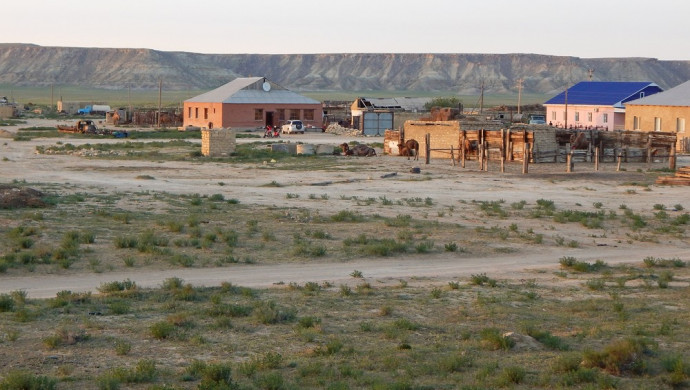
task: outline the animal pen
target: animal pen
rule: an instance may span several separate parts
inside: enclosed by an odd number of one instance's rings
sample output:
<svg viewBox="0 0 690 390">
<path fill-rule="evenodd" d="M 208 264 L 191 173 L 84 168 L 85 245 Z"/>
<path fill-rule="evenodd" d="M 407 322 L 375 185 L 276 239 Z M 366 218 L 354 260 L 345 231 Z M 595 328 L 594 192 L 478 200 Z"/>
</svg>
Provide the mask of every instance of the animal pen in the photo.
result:
<svg viewBox="0 0 690 390">
<path fill-rule="evenodd" d="M 475 163 L 479 170 L 487 171 L 490 164 L 500 164 L 500 171 L 505 172 L 505 162 L 522 162 L 522 173 L 528 173 L 529 164 L 538 163 L 566 163 L 566 172 L 572 172 L 575 162 L 588 162 L 594 164 L 595 171 L 599 169 L 599 163 L 616 163 L 619 171 L 622 163 L 643 163 L 668 162 L 669 169 L 675 169 L 677 137 L 675 133 L 625 131 L 570 130 L 541 126 L 518 125 L 507 128 L 499 128 L 494 124 L 482 125 L 457 121 L 407 121 L 400 131 L 387 130 L 384 135 L 384 154 L 397 154 L 397 145 L 411 139 L 417 140 L 420 145 L 420 154 L 428 165 L 431 159 L 449 159 L 453 165 L 459 164 L 463 169 L 471 162 Z"/>
</svg>

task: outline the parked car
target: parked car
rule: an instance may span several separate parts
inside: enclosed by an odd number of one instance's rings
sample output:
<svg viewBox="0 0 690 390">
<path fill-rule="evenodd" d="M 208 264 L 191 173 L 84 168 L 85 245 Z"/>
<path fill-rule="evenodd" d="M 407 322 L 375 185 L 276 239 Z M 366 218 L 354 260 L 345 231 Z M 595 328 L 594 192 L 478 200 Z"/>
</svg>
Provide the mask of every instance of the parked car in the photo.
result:
<svg viewBox="0 0 690 390">
<path fill-rule="evenodd" d="M 305 130 L 305 127 L 302 121 L 298 120 L 289 120 L 282 125 L 281 130 L 282 134 L 289 133 L 287 134 L 296 133 L 304 134 Z"/>
<path fill-rule="evenodd" d="M 530 118 L 528 124 L 535 124 L 542 125 L 546 124 L 546 116 L 544 115 L 530 115 Z"/>
</svg>

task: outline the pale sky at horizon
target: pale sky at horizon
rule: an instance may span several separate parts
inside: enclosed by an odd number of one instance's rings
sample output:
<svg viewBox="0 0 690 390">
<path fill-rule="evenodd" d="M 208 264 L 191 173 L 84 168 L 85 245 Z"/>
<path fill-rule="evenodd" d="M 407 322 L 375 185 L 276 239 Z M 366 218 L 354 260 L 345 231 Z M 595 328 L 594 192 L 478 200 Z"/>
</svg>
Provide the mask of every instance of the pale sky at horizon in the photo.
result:
<svg viewBox="0 0 690 390">
<path fill-rule="evenodd" d="M 246 1 L 224 0 L 121 0 L 114 2 L 63 0 L 37 0 L 27 6 L 15 0 L 3 5 L 1 43 L 31 43 L 43 46 L 133 48 L 220 54 L 405 53 L 524 53 L 592 58 L 609 57 L 646 57 L 667 60 L 690 60 L 690 24 L 686 20 L 690 12 L 690 2 L 675 0 L 630 0 L 624 1 L 592 0 L 564 3 L 552 0 L 396 0 L 371 0 L 367 2 L 334 2 L 311 0 L 256 0 Z"/>
</svg>

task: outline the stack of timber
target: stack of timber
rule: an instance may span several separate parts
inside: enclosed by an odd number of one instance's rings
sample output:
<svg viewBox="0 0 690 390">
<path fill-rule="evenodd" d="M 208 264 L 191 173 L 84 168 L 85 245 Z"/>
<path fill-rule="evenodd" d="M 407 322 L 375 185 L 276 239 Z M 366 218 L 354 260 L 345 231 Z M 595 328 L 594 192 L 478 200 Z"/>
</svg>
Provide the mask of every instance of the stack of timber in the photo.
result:
<svg viewBox="0 0 690 390">
<path fill-rule="evenodd" d="M 658 177 L 655 184 L 676 185 L 690 185 L 690 166 L 685 166 L 681 167 L 676 171 L 674 176 L 666 176 Z"/>
</svg>

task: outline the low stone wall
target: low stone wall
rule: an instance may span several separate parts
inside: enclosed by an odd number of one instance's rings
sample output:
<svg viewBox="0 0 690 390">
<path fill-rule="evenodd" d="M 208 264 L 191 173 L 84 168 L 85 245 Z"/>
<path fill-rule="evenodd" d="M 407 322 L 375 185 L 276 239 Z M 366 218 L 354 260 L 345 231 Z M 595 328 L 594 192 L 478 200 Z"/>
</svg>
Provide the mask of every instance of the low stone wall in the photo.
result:
<svg viewBox="0 0 690 390">
<path fill-rule="evenodd" d="M 202 155 L 210 157 L 225 157 L 235 152 L 236 147 L 236 139 L 235 132 L 228 128 L 220 128 L 216 129 L 201 129 L 202 147 Z"/>
</svg>

